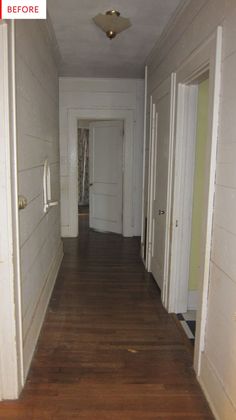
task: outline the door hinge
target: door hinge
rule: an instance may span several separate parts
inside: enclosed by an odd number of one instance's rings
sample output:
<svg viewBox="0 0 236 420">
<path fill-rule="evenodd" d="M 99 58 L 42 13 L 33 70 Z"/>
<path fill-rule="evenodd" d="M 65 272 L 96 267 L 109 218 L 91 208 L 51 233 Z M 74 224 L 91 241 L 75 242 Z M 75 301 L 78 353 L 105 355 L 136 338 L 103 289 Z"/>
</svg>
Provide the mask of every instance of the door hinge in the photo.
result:
<svg viewBox="0 0 236 420">
<path fill-rule="evenodd" d="M 178 220 L 176 220 L 175 225 L 176 229 L 179 225 L 179 224 Z"/>
</svg>

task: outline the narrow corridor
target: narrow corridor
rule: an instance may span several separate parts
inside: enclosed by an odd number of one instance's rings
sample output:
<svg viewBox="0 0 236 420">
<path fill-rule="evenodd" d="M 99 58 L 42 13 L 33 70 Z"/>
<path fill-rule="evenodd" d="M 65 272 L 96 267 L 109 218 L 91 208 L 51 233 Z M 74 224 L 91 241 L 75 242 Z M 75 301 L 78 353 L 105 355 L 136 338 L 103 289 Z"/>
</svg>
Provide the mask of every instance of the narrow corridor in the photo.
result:
<svg viewBox="0 0 236 420">
<path fill-rule="evenodd" d="M 161 304 L 159 292 L 154 282 L 145 273 L 140 257 L 140 248 L 138 239 L 125 239 L 118 235 L 92 232 L 87 230 L 87 216 L 81 216 L 80 239 L 68 239 L 64 241 L 65 254 L 62 266 L 50 304 L 25 389 L 18 402 L 4 402 L 0 404 L 0 419 L 37 420 L 51 419 L 60 420 L 74 419 L 85 420 L 102 420 L 213 419 L 211 413 L 195 378 L 192 366 L 192 356 L 182 335 L 171 316 L 166 313 Z"/>
</svg>

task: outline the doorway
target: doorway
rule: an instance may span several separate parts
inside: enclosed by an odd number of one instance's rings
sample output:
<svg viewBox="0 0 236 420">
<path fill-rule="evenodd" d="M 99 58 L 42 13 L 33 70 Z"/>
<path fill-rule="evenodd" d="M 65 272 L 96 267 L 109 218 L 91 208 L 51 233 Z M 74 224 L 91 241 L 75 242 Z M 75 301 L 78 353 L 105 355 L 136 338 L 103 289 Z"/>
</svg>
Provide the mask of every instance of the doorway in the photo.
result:
<svg viewBox="0 0 236 420">
<path fill-rule="evenodd" d="M 123 159 L 123 147 L 124 125 L 123 121 L 111 120 L 78 120 L 78 199 L 79 215 L 84 216 L 89 215 L 89 228 L 93 229 L 100 232 L 123 233 L 123 168 L 124 164 Z"/>
<path fill-rule="evenodd" d="M 143 228 L 145 224 L 145 219 L 147 211 L 147 241 L 145 265 L 148 271 L 153 271 L 158 262 L 156 257 L 161 256 L 159 265 L 160 269 L 156 276 L 159 280 L 163 305 L 169 313 L 182 314 L 192 307 L 198 308 L 197 315 L 194 354 L 194 366 L 196 373 L 200 376 L 201 362 L 205 344 L 205 332 L 207 311 L 213 212 L 214 198 L 220 91 L 222 43 L 222 28 L 218 27 L 215 33 L 202 45 L 191 54 L 172 76 L 172 84 L 169 77 L 150 94 L 150 122 L 149 145 L 149 160 L 145 174 L 143 188 L 144 193 L 143 202 L 147 201 L 147 208 L 143 212 Z M 199 239 L 193 238 L 192 247 L 196 246 L 198 250 L 197 261 L 191 260 L 191 264 L 195 265 L 195 273 L 198 278 L 198 284 L 189 283 L 190 256 L 192 231 L 199 231 L 199 220 L 192 226 L 195 156 L 198 98 L 199 85 L 207 79 L 208 100 L 204 107 L 208 107 L 208 112 L 204 111 L 207 122 L 207 141 L 201 153 L 205 154 L 205 170 L 204 189 L 203 198 L 198 202 L 202 202 L 200 221 L 202 225 L 201 243 L 199 252 Z M 158 155 L 157 145 L 163 141 L 166 152 L 162 160 L 166 159 L 166 164 L 159 176 L 154 155 Z M 156 235 L 158 244 L 155 252 L 155 237 L 153 241 L 154 226 L 157 232 L 162 222 L 166 235 Z M 164 195 L 162 196 L 160 189 L 165 180 Z M 161 128 L 161 124 L 166 124 L 166 129 Z M 169 107 L 165 104 L 168 96 Z M 202 171 L 202 165 L 198 171 Z M 195 213 L 199 213 L 198 207 Z M 193 248 L 192 253 L 196 255 Z M 153 256 L 155 260 L 151 263 Z"/>
<path fill-rule="evenodd" d="M 222 30 L 219 26 L 216 32 L 203 46 L 193 53 L 177 72 L 176 77 L 177 94 L 176 101 L 175 152 L 173 179 L 172 212 L 171 219 L 171 245 L 170 250 L 171 258 L 169 270 L 167 308 L 169 312 L 180 313 L 186 313 L 188 308 L 189 292 L 189 281 L 190 267 L 192 263 L 191 258 L 192 232 L 200 226 L 193 228 L 192 224 L 194 189 L 195 158 L 199 91 L 199 86 L 204 80 L 208 98 L 205 105 L 208 109 L 207 122 L 207 138 L 203 150 L 202 166 L 200 172 L 204 166 L 204 178 L 202 182 L 201 201 L 200 230 L 197 243 L 198 253 L 193 252 L 197 259 L 197 269 L 198 283 L 196 297 L 198 294 L 194 354 L 194 367 L 197 375 L 201 375 L 201 364 L 205 346 L 205 333 L 208 303 L 208 293 L 210 268 L 212 228 L 214 201 L 217 144 L 220 92 L 221 62 L 222 46 Z"/>
<path fill-rule="evenodd" d="M 196 113 L 195 134 L 194 138 L 195 142 L 193 153 L 194 151 L 193 171 L 188 173 L 191 178 L 190 193 L 190 201 L 188 209 L 189 213 L 187 216 L 190 222 L 190 239 L 187 251 L 188 252 L 189 266 L 188 282 L 186 291 L 187 295 L 186 310 L 177 316 L 187 336 L 194 346 L 195 341 L 197 314 L 199 303 L 199 294 L 201 271 L 201 262 L 202 240 L 203 233 L 204 205 L 206 178 L 206 150 L 207 146 L 208 126 L 209 87 L 209 73 L 207 72 L 200 77 L 200 79 L 195 81 L 192 85 L 194 89 L 197 87 L 197 96 Z"/>
<path fill-rule="evenodd" d="M 78 123 L 78 195 L 78 199 L 79 213 L 89 212 L 89 124 L 90 120 L 79 120 Z"/>
<path fill-rule="evenodd" d="M 151 272 L 161 292 L 163 302 L 165 301 L 168 272 L 169 258 L 169 248 L 170 244 L 169 229 L 171 209 L 170 204 L 172 171 L 173 141 L 174 108 L 175 106 L 175 74 L 173 73 L 165 82 L 152 92 L 150 107 L 150 127 L 149 170 L 148 193 L 148 220 L 147 243 L 147 257 L 146 266 L 147 270 Z"/>
<path fill-rule="evenodd" d="M 134 236 L 134 206 L 133 173 L 134 163 L 135 161 L 133 152 L 134 150 L 134 118 L 133 111 L 129 110 L 105 109 L 70 109 L 68 113 L 69 141 L 68 146 L 68 154 L 70 161 L 68 173 L 68 181 L 69 185 L 67 202 L 68 206 L 67 217 L 68 215 L 68 224 L 64 236 L 69 237 L 77 237 L 79 233 L 78 214 L 78 120 L 103 121 L 123 121 L 123 163 L 122 167 L 123 179 L 123 191 L 122 212 L 123 216 L 122 225 L 122 232 L 123 236 L 128 237 Z"/>
</svg>

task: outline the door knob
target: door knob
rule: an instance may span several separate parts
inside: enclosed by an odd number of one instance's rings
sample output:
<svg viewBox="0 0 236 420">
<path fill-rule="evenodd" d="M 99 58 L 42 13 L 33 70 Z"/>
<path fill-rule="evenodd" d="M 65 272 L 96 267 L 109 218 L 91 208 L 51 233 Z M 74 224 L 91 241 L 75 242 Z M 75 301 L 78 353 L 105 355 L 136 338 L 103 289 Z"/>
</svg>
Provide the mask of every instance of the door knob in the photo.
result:
<svg viewBox="0 0 236 420">
<path fill-rule="evenodd" d="M 27 200 L 27 198 L 21 195 L 19 195 L 18 198 L 18 209 L 21 210 L 25 209 L 28 203 Z"/>
<path fill-rule="evenodd" d="M 159 208 L 159 213 L 158 211 L 159 215 L 164 215 L 165 213 L 165 211 L 164 210 L 160 210 Z"/>
<path fill-rule="evenodd" d="M 93 186 L 93 183 L 90 183 L 89 185 L 90 187 Z"/>
</svg>

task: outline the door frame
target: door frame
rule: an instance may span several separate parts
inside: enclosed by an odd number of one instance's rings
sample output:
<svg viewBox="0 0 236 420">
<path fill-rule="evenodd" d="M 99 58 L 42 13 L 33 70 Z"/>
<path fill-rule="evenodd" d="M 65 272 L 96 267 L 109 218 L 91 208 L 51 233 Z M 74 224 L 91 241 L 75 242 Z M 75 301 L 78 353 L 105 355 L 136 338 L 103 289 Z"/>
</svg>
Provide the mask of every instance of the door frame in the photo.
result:
<svg viewBox="0 0 236 420">
<path fill-rule="evenodd" d="M 0 399 L 16 399 L 19 395 L 24 383 L 23 370 L 23 352 L 21 298 L 20 267 L 19 227 L 18 198 L 17 149 L 16 126 L 15 51 L 15 30 L 14 21 L 0 21 L 0 34 L 3 47 L 0 51 L 1 56 L 0 63 L 0 71 L 1 75 L 0 86 L 0 95 L 1 121 L 0 128 L 1 142 L 0 146 L 1 152 L 0 164 L 1 170 L 1 199 L 0 216 L 2 233 L 0 237 L 0 247 L 1 253 L 0 260 L 0 275 L 1 279 L 0 304 Z"/>
<path fill-rule="evenodd" d="M 194 125 L 194 120 L 193 116 L 196 111 L 196 91 L 187 87 L 205 73 L 209 71 L 209 102 L 208 125 L 207 158 L 208 162 L 207 187 L 206 207 L 204 211 L 203 225 L 205 234 L 203 244 L 201 271 L 199 290 L 199 301 L 197 315 L 197 327 L 195 340 L 194 365 L 196 373 L 200 375 L 201 357 L 204 347 L 207 311 L 211 246 L 214 201 L 217 145 L 219 114 L 220 91 L 222 48 L 222 28 L 218 27 L 214 34 L 186 60 L 176 74 L 178 87 L 177 94 L 175 145 L 175 164 L 172 209 L 172 227 L 171 258 L 169 282 L 168 305 L 168 311 L 178 313 L 187 306 L 186 283 L 188 279 L 188 274 L 190 250 L 186 249 L 186 244 L 191 233 L 191 223 L 187 224 L 187 229 L 182 228 L 185 222 L 186 213 L 189 209 L 183 196 L 191 194 L 191 183 L 185 182 L 186 172 L 183 168 L 187 158 L 194 155 L 195 145 L 195 140 L 188 150 L 183 146 L 190 123 L 190 132 Z M 187 100 L 190 106 L 186 106 Z M 180 265 L 180 255 L 182 260 Z"/>
<path fill-rule="evenodd" d="M 69 136 L 68 153 L 70 165 L 69 166 L 69 219 L 70 223 L 69 228 L 69 236 L 73 237 L 77 237 L 79 232 L 78 215 L 78 155 L 77 124 L 78 120 L 83 120 L 87 119 L 92 120 L 124 120 L 124 137 L 123 141 L 124 147 L 123 188 L 123 236 L 128 237 L 134 236 L 134 214 L 133 191 L 133 146 L 134 124 L 134 115 L 132 110 L 109 109 L 84 109 L 78 108 L 76 109 L 70 109 L 68 113 L 69 129 Z"/>
<path fill-rule="evenodd" d="M 145 266 L 146 262 L 145 263 L 146 257 L 145 259 L 146 252 L 145 248 L 147 241 L 147 227 L 145 221 L 145 191 L 146 171 L 146 167 L 147 145 L 147 93 L 148 71 L 148 67 L 146 64 L 145 69 L 145 74 L 144 95 L 144 121 L 143 142 L 143 164 L 142 185 L 142 203 L 141 224 L 141 256 Z"/>
<path fill-rule="evenodd" d="M 165 248 L 165 253 L 163 287 L 161 294 L 162 301 L 165 308 L 168 306 L 168 282 L 170 259 L 170 244 L 171 208 L 172 186 L 173 162 L 174 138 L 175 110 L 176 82 L 176 74 L 172 73 L 158 88 L 158 98 L 160 99 L 167 94 L 170 93 L 170 119 L 169 146 L 168 179 L 167 196 L 166 219 Z M 156 106 L 153 102 L 153 96 L 156 89 L 151 93 L 150 100 L 150 128 L 149 151 L 149 163 L 148 186 L 148 217 L 147 230 L 146 253 L 146 268 L 149 273 L 151 268 L 152 236 L 153 236 L 152 227 L 153 199 L 154 193 L 153 186 L 154 188 L 155 166 L 155 153 L 157 137 L 158 137 L 156 123 Z"/>
</svg>

